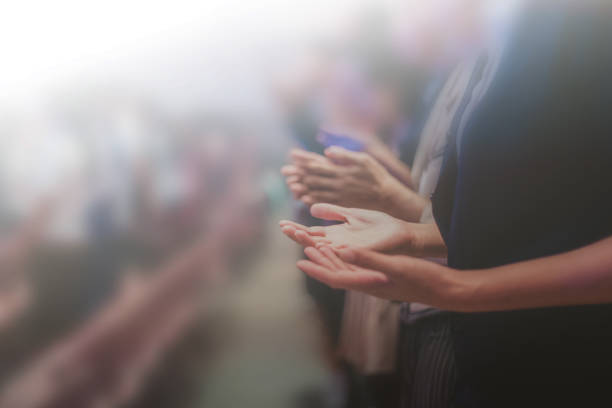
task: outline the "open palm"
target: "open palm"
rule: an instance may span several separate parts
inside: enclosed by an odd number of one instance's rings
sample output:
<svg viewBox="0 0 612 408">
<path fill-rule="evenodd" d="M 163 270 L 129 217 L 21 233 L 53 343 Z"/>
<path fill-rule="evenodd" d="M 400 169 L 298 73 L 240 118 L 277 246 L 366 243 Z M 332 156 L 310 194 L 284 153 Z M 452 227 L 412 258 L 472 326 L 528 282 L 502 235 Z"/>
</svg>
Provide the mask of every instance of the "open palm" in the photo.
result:
<svg viewBox="0 0 612 408">
<path fill-rule="evenodd" d="M 311 207 L 311 212 L 314 217 L 332 221 L 341 221 L 341 224 L 321 227 L 308 227 L 289 221 L 281 221 L 280 224 L 283 232 L 290 238 L 304 246 L 313 246 L 330 245 L 336 248 L 350 246 L 370 249 L 383 252 L 393 252 L 406 245 L 410 229 L 408 223 L 378 211 L 341 207 L 329 204 L 316 204 Z"/>
</svg>

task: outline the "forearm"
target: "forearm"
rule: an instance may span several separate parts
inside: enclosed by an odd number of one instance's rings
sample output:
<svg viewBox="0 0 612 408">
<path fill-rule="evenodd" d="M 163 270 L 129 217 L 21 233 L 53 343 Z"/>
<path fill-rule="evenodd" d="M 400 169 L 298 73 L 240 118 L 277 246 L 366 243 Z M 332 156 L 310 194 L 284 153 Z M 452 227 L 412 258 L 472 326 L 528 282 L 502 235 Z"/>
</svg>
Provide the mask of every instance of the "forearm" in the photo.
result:
<svg viewBox="0 0 612 408">
<path fill-rule="evenodd" d="M 389 172 L 406 186 L 410 188 L 414 188 L 414 184 L 411 176 L 411 172 L 409 167 L 396 157 L 392 151 L 384 145 L 380 144 L 375 144 L 367 148 L 367 152 L 385 167 Z"/>
<path fill-rule="evenodd" d="M 607 303 L 612 302 L 612 237 L 577 250 L 558 255 L 481 270 L 463 271 L 451 271 L 456 284 L 442 303 L 452 310 L 478 312 L 572 305 Z"/>
<path fill-rule="evenodd" d="M 381 209 L 383 211 L 394 217 L 410 222 L 419 222 L 423 212 L 429 203 L 429 200 L 421 196 L 400 183 L 395 182 L 386 189 L 390 191 L 384 198 L 384 202 Z"/>
<path fill-rule="evenodd" d="M 447 248 L 436 224 L 428 224 L 406 223 L 403 242 L 405 243 L 394 253 L 407 255 L 420 258 L 445 258 L 447 255 Z"/>
</svg>

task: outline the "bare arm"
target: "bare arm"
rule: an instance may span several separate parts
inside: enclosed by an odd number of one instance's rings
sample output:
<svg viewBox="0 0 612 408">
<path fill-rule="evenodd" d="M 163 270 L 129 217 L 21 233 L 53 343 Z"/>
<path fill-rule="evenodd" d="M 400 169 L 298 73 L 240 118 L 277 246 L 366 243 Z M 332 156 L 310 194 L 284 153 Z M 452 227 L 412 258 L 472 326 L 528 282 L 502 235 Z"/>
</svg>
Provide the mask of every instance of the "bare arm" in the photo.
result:
<svg viewBox="0 0 612 408">
<path fill-rule="evenodd" d="M 468 289 L 458 301 L 470 310 L 476 311 L 493 310 L 502 310 L 584 304 L 594 304 L 612 302 L 612 237 L 603 240 L 585 247 L 558 255 L 506 265 L 486 270 L 476 270 L 458 274 L 464 275 L 461 279 Z"/>
<path fill-rule="evenodd" d="M 306 248 L 310 261 L 300 261 L 299 267 L 316 278 L 336 287 L 358 290 L 388 299 L 422 302 L 446 310 L 469 312 L 499 311 L 531 308 L 606 303 L 612 302 L 612 236 L 596 243 L 566 253 L 487 269 L 460 271 L 408 256 L 393 256 L 357 248 L 343 249 L 319 248 Z"/>
<path fill-rule="evenodd" d="M 411 189 L 415 188 L 412 178 L 410 168 L 405 164 L 385 145 L 381 143 L 374 143 L 367 146 L 366 151 L 386 168 L 389 172 L 406 186 Z"/>
</svg>

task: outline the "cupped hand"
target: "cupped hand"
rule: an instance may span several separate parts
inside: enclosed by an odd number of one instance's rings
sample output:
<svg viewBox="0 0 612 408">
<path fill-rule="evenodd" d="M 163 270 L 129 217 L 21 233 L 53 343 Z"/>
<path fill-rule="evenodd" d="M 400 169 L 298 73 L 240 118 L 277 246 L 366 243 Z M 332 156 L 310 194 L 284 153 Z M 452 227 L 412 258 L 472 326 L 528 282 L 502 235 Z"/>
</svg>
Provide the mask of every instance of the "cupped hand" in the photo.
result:
<svg viewBox="0 0 612 408">
<path fill-rule="evenodd" d="M 330 245 L 335 248 L 340 248 L 348 246 L 352 246 L 371 249 L 383 252 L 410 252 L 411 248 L 417 252 L 418 233 L 427 225 L 408 223 L 381 212 L 363 209 L 347 208 L 329 204 L 316 204 L 311 207 L 311 214 L 315 217 L 325 220 L 342 222 L 335 225 L 315 227 L 307 227 L 291 221 L 281 221 L 280 225 L 283 231 L 287 236 L 303 246 L 311 246 Z"/>
<path fill-rule="evenodd" d="M 384 167 L 368 154 L 350 151 L 337 147 L 330 147 L 325 152 L 326 157 L 316 154 L 296 149 L 291 152 L 293 164 L 282 167 L 281 172 L 285 176 L 288 187 L 296 198 L 308 205 L 312 205 L 316 203 L 329 203 L 349 207 L 361 208 L 386 212 L 398 218 L 410 221 L 418 221 L 428 201 L 405 186 L 388 172 Z"/>
<path fill-rule="evenodd" d="M 388 200 L 394 189 L 401 188 L 400 183 L 389 174 L 384 167 L 366 153 L 353 152 L 337 147 L 332 147 L 325 150 L 326 157 L 308 152 L 297 150 L 290 152 L 294 164 L 283 168 L 282 172 L 290 189 L 300 200 L 309 205 L 322 202 L 336 204 L 344 206 L 372 209 L 380 209 Z"/>
<path fill-rule="evenodd" d="M 393 300 L 424 303 L 439 307 L 450 306 L 445 294 L 452 293 L 455 285 L 453 270 L 435 263 L 406 256 L 388 255 L 364 249 L 354 248 L 333 249 L 324 245 L 317 248 L 309 247 L 304 250 L 309 260 L 301 260 L 297 262 L 297 267 L 310 276 L 332 287 L 359 291 L 382 298 Z"/>
</svg>

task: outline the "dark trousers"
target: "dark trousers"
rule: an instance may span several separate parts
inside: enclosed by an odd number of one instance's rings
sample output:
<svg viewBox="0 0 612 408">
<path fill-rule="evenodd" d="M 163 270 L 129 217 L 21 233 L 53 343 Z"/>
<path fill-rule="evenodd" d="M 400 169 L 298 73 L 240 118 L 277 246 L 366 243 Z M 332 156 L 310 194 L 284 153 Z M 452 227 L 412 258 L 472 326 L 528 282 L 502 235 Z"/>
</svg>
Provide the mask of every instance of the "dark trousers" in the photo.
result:
<svg viewBox="0 0 612 408">
<path fill-rule="evenodd" d="M 402 323 L 400 335 L 400 363 L 399 372 L 401 384 L 401 408 L 446 408 L 451 407 L 454 396 L 456 377 L 456 372 L 453 343 L 451 334 L 450 315 L 443 313 L 422 318 L 410 323 Z"/>
</svg>

